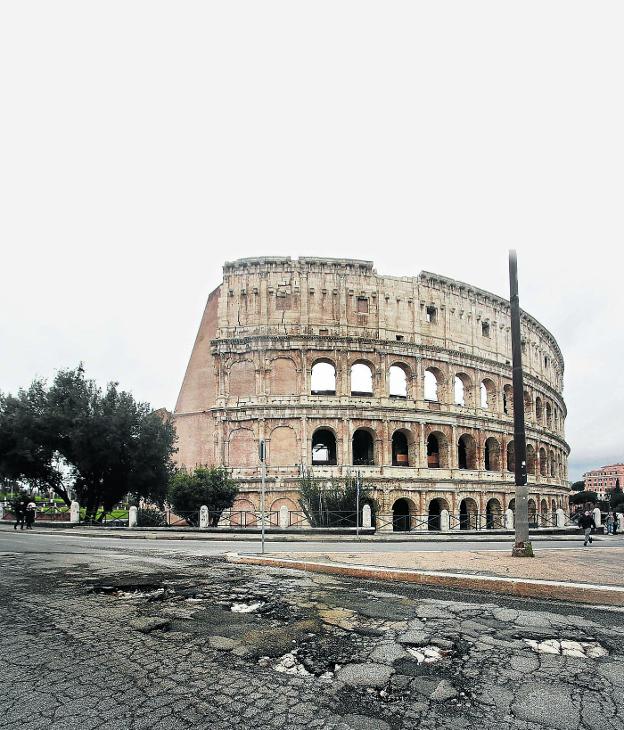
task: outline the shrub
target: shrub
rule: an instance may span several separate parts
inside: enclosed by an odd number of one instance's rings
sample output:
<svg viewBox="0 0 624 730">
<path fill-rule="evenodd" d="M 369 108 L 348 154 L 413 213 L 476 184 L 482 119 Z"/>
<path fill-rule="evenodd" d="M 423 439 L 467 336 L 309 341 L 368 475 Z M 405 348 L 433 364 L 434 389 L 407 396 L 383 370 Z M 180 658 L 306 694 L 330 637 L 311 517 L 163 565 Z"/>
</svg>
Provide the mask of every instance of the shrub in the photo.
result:
<svg viewBox="0 0 624 730">
<path fill-rule="evenodd" d="M 308 520 L 313 527 L 356 527 L 357 486 L 355 477 L 347 476 L 342 481 L 332 480 L 328 485 L 313 476 L 311 472 L 306 472 L 299 480 L 299 487 L 301 494 L 300 505 Z M 374 522 L 377 506 L 370 489 L 362 480 L 360 486 L 360 526 L 362 522 L 361 511 L 365 503 L 370 505 L 372 518 Z"/>
<path fill-rule="evenodd" d="M 223 467 L 210 467 L 200 466 L 190 472 L 185 469 L 180 469 L 172 476 L 168 496 L 168 500 L 177 514 L 194 513 L 186 518 L 188 524 L 196 524 L 199 511 L 202 506 L 206 505 L 210 513 L 210 526 L 217 526 L 223 510 L 231 507 L 238 493 L 239 488 L 237 483 L 230 478 L 228 470 Z"/>
</svg>

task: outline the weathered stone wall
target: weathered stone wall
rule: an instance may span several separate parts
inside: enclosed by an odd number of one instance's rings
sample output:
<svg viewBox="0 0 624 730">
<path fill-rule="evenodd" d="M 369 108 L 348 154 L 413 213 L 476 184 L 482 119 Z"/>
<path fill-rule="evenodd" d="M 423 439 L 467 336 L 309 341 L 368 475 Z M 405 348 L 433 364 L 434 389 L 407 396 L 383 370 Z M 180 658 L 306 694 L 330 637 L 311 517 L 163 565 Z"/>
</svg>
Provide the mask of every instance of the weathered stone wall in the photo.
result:
<svg viewBox="0 0 624 730">
<path fill-rule="evenodd" d="M 390 513 L 398 498 L 407 498 L 411 513 L 426 514 L 433 499 L 451 512 L 506 510 L 513 497 L 512 451 L 513 431 L 510 315 L 508 301 L 463 283 L 428 273 L 413 277 L 378 277 L 371 262 L 336 259 L 257 258 L 224 264 L 224 283 L 210 295 L 175 411 L 180 464 L 223 463 L 232 469 L 243 485 L 240 507 L 258 508 L 258 440 L 267 440 L 269 507 L 297 509 L 296 479 L 302 466 L 327 479 L 359 469 L 374 487 L 383 512 Z M 522 327 L 525 373 L 525 404 L 531 492 L 538 513 L 562 506 L 566 492 L 568 447 L 564 439 L 563 358 L 554 337 L 532 317 L 523 313 Z M 328 463 L 313 463 L 312 444 L 321 428 L 335 437 L 335 457 Z M 335 387 L 313 392 L 312 374 L 316 364 L 325 362 L 335 368 Z M 359 391 L 351 367 L 362 363 L 370 368 L 371 393 Z M 401 369 L 405 388 L 399 395 L 390 380 L 391 366 Z M 362 463 L 361 439 L 370 444 Z"/>
</svg>

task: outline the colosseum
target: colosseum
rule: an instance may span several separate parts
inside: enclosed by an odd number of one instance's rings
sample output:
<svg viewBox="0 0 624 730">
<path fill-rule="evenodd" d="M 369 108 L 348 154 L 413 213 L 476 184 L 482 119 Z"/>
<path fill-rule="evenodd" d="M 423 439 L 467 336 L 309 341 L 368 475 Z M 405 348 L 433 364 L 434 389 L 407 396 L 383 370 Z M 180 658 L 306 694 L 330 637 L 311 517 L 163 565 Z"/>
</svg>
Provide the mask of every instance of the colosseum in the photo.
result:
<svg viewBox="0 0 624 730">
<path fill-rule="evenodd" d="M 287 515 L 287 525 L 305 524 L 299 502 L 299 478 L 305 472 L 327 481 L 359 472 L 375 495 L 377 530 L 468 529 L 503 528 L 514 508 L 512 367 L 509 301 L 465 283 L 424 271 L 415 277 L 378 275 L 371 261 L 304 257 L 258 257 L 224 263 L 223 282 L 209 296 L 175 409 L 179 465 L 222 464 L 230 469 L 242 488 L 229 516 L 232 525 L 258 525 L 260 502 L 259 441 L 264 438 L 267 450 L 266 489 L 270 525 Z M 563 358 L 554 336 L 529 314 L 521 314 L 530 521 L 534 527 L 551 525 L 557 508 L 567 509 L 567 444 L 564 437 Z"/>
</svg>

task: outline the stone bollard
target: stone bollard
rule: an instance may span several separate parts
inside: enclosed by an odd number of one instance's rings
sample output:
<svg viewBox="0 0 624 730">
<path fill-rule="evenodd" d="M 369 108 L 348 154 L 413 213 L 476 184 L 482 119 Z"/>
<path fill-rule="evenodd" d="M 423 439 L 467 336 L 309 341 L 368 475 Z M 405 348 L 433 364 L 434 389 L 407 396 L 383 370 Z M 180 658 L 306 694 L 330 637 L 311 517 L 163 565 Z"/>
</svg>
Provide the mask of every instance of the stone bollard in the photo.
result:
<svg viewBox="0 0 624 730">
<path fill-rule="evenodd" d="M 620 533 L 624 532 L 624 514 L 620 513 L 616 513 L 617 525 L 617 529 Z"/>
<path fill-rule="evenodd" d="M 282 505 L 279 510 L 279 527 L 282 529 L 287 529 L 289 526 L 289 511 L 287 505 Z"/>
<path fill-rule="evenodd" d="M 514 514 L 513 510 L 509 509 L 507 509 L 505 513 L 505 527 L 510 530 L 514 529 Z"/>
<path fill-rule="evenodd" d="M 560 508 L 556 510 L 556 526 L 557 528 L 561 528 L 565 527 L 566 518 L 565 513 L 563 509 Z"/>
<path fill-rule="evenodd" d="M 593 516 L 596 527 L 601 527 L 602 523 L 601 522 L 601 514 L 600 510 L 597 506 L 593 511 Z"/>
<path fill-rule="evenodd" d="M 369 504 L 365 504 L 362 509 L 362 528 L 371 528 L 372 524 L 371 508 Z"/>
<path fill-rule="evenodd" d="M 138 522 L 138 508 L 135 506 L 131 506 L 129 510 L 128 525 L 131 528 L 137 526 Z"/>
<path fill-rule="evenodd" d="M 71 502 L 70 509 L 70 523 L 77 524 L 80 522 L 80 504 L 75 500 Z"/>
<path fill-rule="evenodd" d="M 3 520 L 4 516 L 4 505 L 2 504 L 0 504 L 0 521 Z"/>
<path fill-rule="evenodd" d="M 208 507 L 206 505 L 202 505 L 200 509 L 199 516 L 199 525 L 201 529 L 205 529 L 209 527 L 209 519 L 210 519 Z"/>
<path fill-rule="evenodd" d="M 450 522 L 449 518 L 449 514 L 448 510 L 443 509 L 440 513 L 440 531 L 448 531 Z"/>
</svg>

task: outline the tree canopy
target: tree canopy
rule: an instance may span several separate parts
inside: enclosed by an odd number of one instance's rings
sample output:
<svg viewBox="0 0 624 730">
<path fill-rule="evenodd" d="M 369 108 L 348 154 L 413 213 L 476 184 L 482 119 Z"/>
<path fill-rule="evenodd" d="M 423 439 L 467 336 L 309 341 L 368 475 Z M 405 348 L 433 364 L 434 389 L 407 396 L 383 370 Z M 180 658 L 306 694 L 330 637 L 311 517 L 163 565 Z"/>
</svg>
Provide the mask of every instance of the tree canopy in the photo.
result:
<svg viewBox="0 0 624 730">
<path fill-rule="evenodd" d="M 4 477 L 28 481 L 31 485 L 52 487 L 69 505 L 69 496 L 63 482 L 64 474 L 59 465 L 59 456 L 68 466 L 79 501 L 86 507 L 86 519 L 94 519 L 100 507 L 106 513 L 130 491 L 158 503 L 163 503 L 173 466 L 171 458 L 174 451 L 175 433 L 173 424 L 154 413 L 148 404 L 136 402 L 131 394 L 120 390 L 117 383 L 109 383 L 104 390 L 86 376 L 83 367 L 59 371 L 49 388 L 43 380 L 35 380 L 28 389 L 19 391 L 17 396 L 0 396 L 0 472 Z"/>
<path fill-rule="evenodd" d="M 192 513 L 187 516 L 187 521 L 193 524 L 197 521 L 197 516 L 201 507 L 207 505 L 210 515 L 210 525 L 216 527 L 224 509 L 231 507 L 238 493 L 238 484 L 231 478 L 227 469 L 221 466 L 212 467 L 200 466 L 191 471 L 181 469 L 175 472 L 172 477 L 168 495 L 168 500 L 177 514 Z"/>
<path fill-rule="evenodd" d="M 570 502 L 573 504 L 596 503 L 598 500 L 598 496 L 595 492 L 591 491 L 582 491 L 570 496 Z"/>
<path fill-rule="evenodd" d="M 586 490 L 585 489 L 585 482 L 582 480 L 574 482 L 571 486 L 571 490 L 577 492 Z"/>
</svg>

